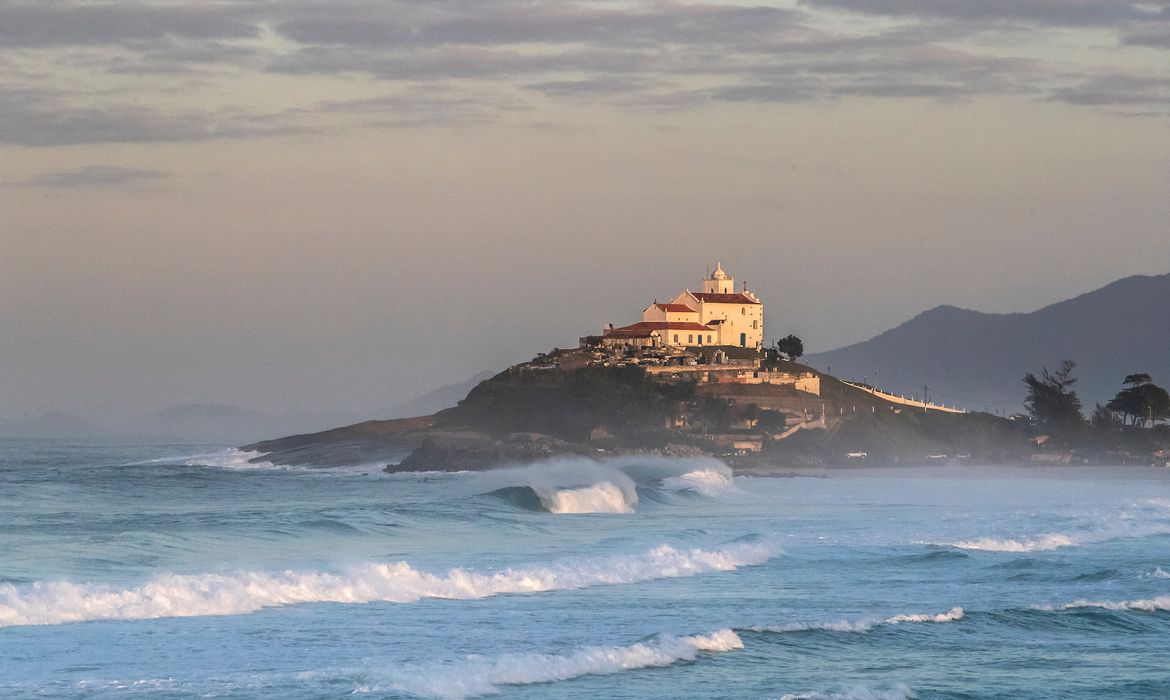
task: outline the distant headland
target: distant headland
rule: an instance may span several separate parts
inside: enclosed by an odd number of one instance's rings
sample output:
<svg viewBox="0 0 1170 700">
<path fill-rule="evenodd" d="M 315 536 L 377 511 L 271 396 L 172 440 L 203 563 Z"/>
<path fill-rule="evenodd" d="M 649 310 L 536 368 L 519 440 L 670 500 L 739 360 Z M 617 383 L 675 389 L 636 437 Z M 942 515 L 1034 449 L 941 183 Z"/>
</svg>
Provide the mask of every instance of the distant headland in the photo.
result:
<svg viewBox="0 0 1170 700">
<path fill-rule="evenodd" d="M 576 349 L 554 349 L 480 382 L 455 406 L 428 416 L 366 422 L 316 433 L 254 443 L 242 449 L 263 453 L 263 459 L 284 464 L 327 465 L 384 462 L 388 471 L 476 470 L 565 455 L 595 458 L 623 454 L 717 455 L 741 470 L 764 472 L 794 467 L 887 463 L 1124 461 L 1158 459 L 1160 442 L 1143 441 L 1137 454 L 1108 453 L 1105 444 L 1083 443 L 1038 435 L 1036 424 L 1020 415 L 1010 419 L 881 391 L 864 383 L 843 381 L 798 362 L 803 350 L 801 340 L 791 334 L 765 347 L 764 302 L 743 284 L 737 292 L 734 280 L 718 262 L 695 292 L 687 288 L 666 302 L 653 301 L 634 324 L 616 327 L 609 323 L 599 334 L 582 336 Z"/>
</svg>

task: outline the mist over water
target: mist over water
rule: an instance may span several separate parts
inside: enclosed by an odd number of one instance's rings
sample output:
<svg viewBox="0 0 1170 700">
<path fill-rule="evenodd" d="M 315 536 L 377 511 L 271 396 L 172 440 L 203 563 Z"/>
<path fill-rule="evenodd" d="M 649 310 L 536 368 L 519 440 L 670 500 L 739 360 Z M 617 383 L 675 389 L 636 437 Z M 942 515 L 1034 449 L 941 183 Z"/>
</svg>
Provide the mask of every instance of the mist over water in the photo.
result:
<svg viewBox="0 0 1170 700">
<path fill-rule="evenodd" d="M 313 698 L 355 695 L 376 698 L 575 697 L 942 698 L 1165 697 L 1170 689 L 1170 470 L 941 468 L 829 472 L 828 478 L 737 478 L 718 460 L 623 458 L 600 462 L 567 459 L 482 473 L 383 474 L 377 464 L 328 469 L 285 468 L 218 446 L 6 441 L 0 456 L 0 696 L 87 698 L 156 697 Z"/>
</svg>

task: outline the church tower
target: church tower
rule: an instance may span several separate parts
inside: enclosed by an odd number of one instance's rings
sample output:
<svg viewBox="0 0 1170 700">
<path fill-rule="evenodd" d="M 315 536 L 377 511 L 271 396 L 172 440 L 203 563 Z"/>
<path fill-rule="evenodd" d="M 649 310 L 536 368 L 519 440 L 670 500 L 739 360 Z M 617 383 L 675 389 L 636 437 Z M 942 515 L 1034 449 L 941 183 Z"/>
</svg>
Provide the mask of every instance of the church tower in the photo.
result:
<svg viewBox="0 0 1170 700">
<path fill-rule="evenodd" d="M 715 270 L 708 278 L 703 279 L 703 293 L 728 294 L 734 293 L 734 278 L 728 276 L 718 261 Z"/>
</svg>

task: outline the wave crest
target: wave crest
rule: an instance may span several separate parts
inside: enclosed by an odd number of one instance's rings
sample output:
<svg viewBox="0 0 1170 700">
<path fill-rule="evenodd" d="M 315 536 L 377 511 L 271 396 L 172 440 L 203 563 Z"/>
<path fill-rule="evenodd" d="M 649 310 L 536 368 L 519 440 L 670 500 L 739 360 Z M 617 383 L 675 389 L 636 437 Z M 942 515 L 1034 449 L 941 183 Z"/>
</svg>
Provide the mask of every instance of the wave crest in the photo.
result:
<svg viewBox="0 0 1170 700">
<path fill-rule="evenodd" d="M 761 626 L 749 628 L 753 631 L 783 633 L 813 631 L 849 632 L 860 633 L 867 632 L 880 625 L 894 625 L 910 623 L 947 623 L 962 620 L 965 614 L 962 607 L 954 607 L 947 612 L 935 614 L 901 614 L 881 619 L 872 619 L 856 621 L 844 620 L 820 623 L 793 623 L 776 626 Z"/>
<path fill-rule="evenodd" d="M 1092 601 L 1081 599 L 1062 605 L 1059 609 L 1064 610 L 1087 608 L 1097 608 L 1114 611 L 1138 611 L 1147 612 L 1170 611 L 1170 596 L 1161 596 L 1150 599 L 1115 601 Z M 1047 610 L 1054 610 L 1052 606 L 1038 606 L 1038 609 Z"/>
<path fill-rule="evenodd" d="M 530 653 L 506 654 L 491 658 L 470 657 L 456 664 L 435 664 L 391 670 L 381 678 L 358 690 L 367 692 L 393 691 L 423 697 L 459 699 L 498 693 L 501 686 L 543 683 L 566 680 L 588 675 L 606 675 L 628 670 L 670 666 L 681 661 L 694 661 L 700 653 L 715 653 L 743 649 L 743 642 L 731 629 L 722 629 L 705 635 L 683 636 L 660 636 L 649 641 L 623 646 L 601 647 L 585 647 L 572 653 L 561 655 Z"/>
<path fill-rule="evenodd" d="M 771 545 L 758 543 L 734 543 L 715 550 L 680 550 L 664 544 L 643 554 L 576 558 L 546 565 L 482 573 L 456 567 L 443 575 L 421 572 L 405 562 L 367 564 L 342 573 L 308 571 L 260 572 L 160 576 L 140 586 L 123 589 L 61 581 L 0 585 L 0 626 L 55 624 L 93 620 L 158 618 L 246 614 L 268 607 L 321 602 L 348 603 L 388 602 L 408 603 L 427 598 L 450 599 L 479 599 L 504 594 L 567 590 L 727 571 L 763 563 L 776 554 Z"/>
<path fill-rule="evenodd" d="M 540 489 L 536 491 L 542 503 L 549 512 L 559 514 L 602 513 L 633 513 L 638 501 L 636 492 L 627 492 L 607 480 L 593 485 L 574 489 Z"/>
<path fill-rule="evenodd" d="M 941 544 L 961 549 L 1003 552 L 1023 553 L 1038 551 L 1047 551 L 1078 544 L 1077 540 L 1070 536 L 1062 533 L 1050 533 L 1033 538 L 1013 539 L 982 538 Z"/>
</svg>

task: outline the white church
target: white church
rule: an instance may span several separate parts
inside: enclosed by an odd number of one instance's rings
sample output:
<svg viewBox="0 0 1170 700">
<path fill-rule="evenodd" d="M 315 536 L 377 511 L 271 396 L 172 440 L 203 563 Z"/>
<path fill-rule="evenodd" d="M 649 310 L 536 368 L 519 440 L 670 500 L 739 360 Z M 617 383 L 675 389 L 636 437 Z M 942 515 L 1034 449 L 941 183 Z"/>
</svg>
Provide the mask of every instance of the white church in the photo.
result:
<svg viewBox="0 0 1170 700">
<path fill-rule="evenodd" d="M 687 288 L 668 303 L 653 303 L 642 312 L 642 322 L 618 328 L 611 325 L 604 329 L 601 340 L 607 345 L 623 344 L 638 347 L 652 347 L 669 346 L 681 348 L 711 345 L 760 349 L 763 345 L 763 305 L 756 295 L 749 291 L 745 283 L 737 293 L 733 278 L 717 263 L 715 270 L 702 281 L 702 292 L 692 292 Z"/>
</svg>

